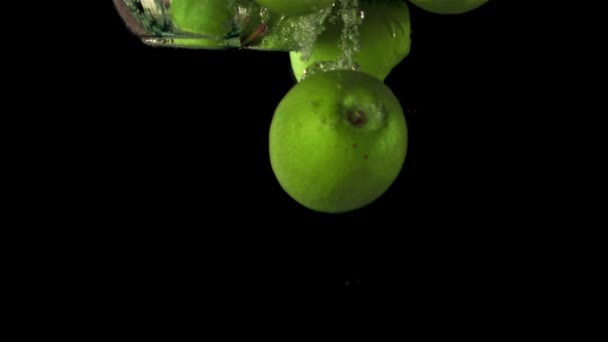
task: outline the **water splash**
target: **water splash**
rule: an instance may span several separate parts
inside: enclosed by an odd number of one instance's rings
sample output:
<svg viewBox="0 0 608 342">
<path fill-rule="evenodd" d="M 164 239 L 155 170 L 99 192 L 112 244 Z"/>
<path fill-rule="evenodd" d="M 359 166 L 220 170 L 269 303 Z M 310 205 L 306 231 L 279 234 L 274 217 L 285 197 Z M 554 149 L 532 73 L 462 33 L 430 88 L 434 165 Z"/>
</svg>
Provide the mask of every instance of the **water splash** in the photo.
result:
<svg viewBox="0 0 608 342">
<path fill-rule="evenodd" d="M 333 8 L 329 7 L 311 15 L 303 17 L 302 20 L 301 27 L 296 32 L 295 38 L 299 45 L 299 50 L 303 58 L 309 59 L 313 49 L 313 46 L 318 37 L 325 29 L 325 21 L 329 16 Z"/>
<path fill-rule="evenodd" d="M 312 52 L 313 45 L 320 34 L 324 31 L 326 19 L 331 15 L 331 8 L 323 9 L 310 15 L 289 17 L 287 16 L 279 16 L 270 12 L 267 9 L 263 8 L 266 12 L 264 21 L 268 24 L 269 29 L 263 39 L 257 47 L 265 49 L 272 49 L 294 51 L 299 51 L 308 58 Z"/>
<path fill-rule="evenodd" d="M 342 28 L 338 45 L 340 53 L 335 60 L 329 61 L 322 61 L 314 63 L 305 69 L 301 79 L 303 80 L 316 73 L 337 70 L 359 70 L 360 67 L 355 59 L 360 50 L 359 29 L 364 20 L 365 16 L 359 5 L 359 0 L 338 0 L 339 8 L 329 17 L 328 22 L 332 24 L 341 24 Z M 301 58 L 304 61 L 309 60 L 310 54 L 306 55 L 302 53 Z"/>
<path fill-rule="evenodd" d="M 358 5 L 358 0 L 341 0 L 341 5 L 340 16 L 342 20 L 343 26 L 340 42 L 340 47 L 341 53 L 337 61 L 339 68 L 350 70 L 355 70 L 355 63 L 354 59 L 360 50 L 359 35 L 359 26 L 363 23 L 364 17 L 364 13 Z"/>
<path fill-rule="evenodd" d="M 154 35 L 163 36 L 168 32 L 173 32 L 173 27 L 171 19 L 168 13 L 166 4 L 164 1 L 156 0 L 124 0 L 124 3 L 142 29 Z"/>
</svg>

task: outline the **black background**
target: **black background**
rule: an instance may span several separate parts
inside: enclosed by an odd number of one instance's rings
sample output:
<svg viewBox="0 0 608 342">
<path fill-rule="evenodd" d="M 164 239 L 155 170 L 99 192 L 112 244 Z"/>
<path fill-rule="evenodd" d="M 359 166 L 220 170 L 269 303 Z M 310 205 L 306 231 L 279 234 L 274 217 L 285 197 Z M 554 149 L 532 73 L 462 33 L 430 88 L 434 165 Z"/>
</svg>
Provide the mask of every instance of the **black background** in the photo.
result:
<svg viewBox="0 0 608 342">
<path fill-rule="evenodd" d="M 82 119 L 81 134 L 94 142 L 81 154 L 86 161 L 74 174 L 84 178 L 79 190 L 83 198 L 96 200 L 83 205 L 86 220 L 102 226 L 98 236 L 108 247 L 98 261 L 117 279 L 133 281 L 134 294 L 159 282 L 179 288 L 183 296 L 193 295 L 202 284 L 217 289 L 233 289 L 235 293 L 274 293 L 278 291 L 337 291 L 352 304 L 363 293 L 416 293 L 415 301 L 462 300 L 466 295 L 451 296 L 458 291 L 486 291 L 502 281 L 494 271 L 514 253 L 500 253 L 521 231 L 517 221 L 529 211 L 534 192 L 519 191 L 528 156 L 519 143 L 526 131 L 525 120 L 517 116 L 523 103 L 517 86 L 526 82 L 517 78 L 521 64 L 523 37 L 513 30 L 513 16 L 519 8 L 495 0 L 470 13 L 456 16 L 433 15 L 410 5 L 413 35 L 411 54 L 384 80 L 403 104 L 409 131 L 409 150 L 404 168 L 393 186 L 375 203 L 354 212 L 334 216 L 310 211 L 289 198 L 276 181 L 269 164 L 267 136 L 274 109 L 294 83 L 287 53 L 243 50 L 209 51 L 146 47 L 127 30 L 110 1 L 98 3 L 95 24 L 88 22 L 87 37 L 70 57 L 79 63 L 84 91 L 79 99 L 95 108 Z M 472 284 L 483 277 L 483 289 Z"/>
<path fill-rule="evenodd" d="M 581 78 L 600 79 L 587 44 L 598 30 L 588 7 L 542 5 L 547 2 L 492 0 L 481 8 L 460 16 L 433 15 L 410 5 L 413 34 L 412 52 L 385 81 L 403 104 L 409 128 L 409 148 L 406 163 L 396 183 L 374 204 L 343 216 L 316 213 L 299 206 L 281 190 L 269 166 L 267 139 L 272 113 L 281 99 L 294 84 L 286 52 L 163 50 L 145 46 L 129 33 L 109 1 L 45 2 L 9 13 L 3 55 L 5 139 L 5 174 L 7 267 L 18 271 L 4 277 L 20 291 L 11 293 L 20 312 L 39 317 L 55 330 L 105 332 L 116 326 L 157 333 L 172 318 L 184 327 L 224 323 L 223 331 L 269 332 L 286 323 L 301 325 L 292 332 L 306 331 L 317 323 L 334 328 L 336 321 L 346 321 L 340 332 L 363 333 L 370 317 L 404 328 L 404 333 L 483 335 L 489 329 L 493 334 L 518 333 L 518 327 L 561 332 L 573 324 L 561 324 L 565 317 L 596 310 L 569 309 L 568 303 L 595 303 L 587 278 L 598 273 L 593 261 L 602 260 L 588 242 L 597 241 L 586 229 L 601 201 L 583 192 L 599 192 L 598 184 L 583 164 L 602 133 L 592 134 L 592 117 L 601 111 L 586 101 L 602 89 Z M 290 313 L 313 309 L 307 320 L 298 321 Z M 601 161 L 599 152 L 587 159 Z M 60 316 L 62 309 L 75 317 Z"/>
</svg>

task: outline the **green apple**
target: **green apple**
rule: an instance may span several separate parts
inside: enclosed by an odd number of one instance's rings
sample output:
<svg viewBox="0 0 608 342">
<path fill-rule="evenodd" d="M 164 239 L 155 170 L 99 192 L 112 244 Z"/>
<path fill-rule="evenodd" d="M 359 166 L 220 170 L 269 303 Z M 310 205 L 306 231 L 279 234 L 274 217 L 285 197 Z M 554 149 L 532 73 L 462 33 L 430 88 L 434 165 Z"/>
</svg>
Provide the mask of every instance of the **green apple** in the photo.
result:
<svg viewBox="0 0 608 342">
<path fill-rule="evenodd" d="M 172 0 L 170 6 L 173 22 L 181 33 L 200 35 L 202 37 L 186 37 L 175 40 L 176 45 L 182 45 L 187 47 L 218 48 L 224 46 L 224 38 L 231 34 L 234 29 L 233 26 L 234 8 L 232 8 L 230 1 L 224 0 Z"/>
<path fill-rule="evenodd" d="M 281 101 L 275 111 L 269 133 L 269 150 L 271 167 L 280 185 L 295 201 L 312 210 L 328 213 L 338 213 L 351 211 L 366 206 L 384 194 L 400 174 L 406 155 L 408 139 L 408 131 L 403 111 L 399 101 L 389 87 L 376 78 L 365 73 L 346 70 L 335 70 L 315 74 L 296 84 Z"/>
<path fill-rule="evenodd" d="M 409 10 L 405 2 L 398 0 L 360 0 L 360 5 L 364 15 L 363 22 L 359 28 L 359 36 L 360 50 L 354 59 L 360 66 L 360 71 L 368 73 L 383 81 L 389 75 L 393 68 L 409 55 L 411 44 L 411 28 Z M 332 22 L 328 22 L 325 30 L 318 38 L 313 47 L 309 60 L 303 61 L 301 52 L 293 51 L 289 53 L 293 72 L 297 80 L 301 79 L 306 68 L 317 62 L 328 61 L 336 61 L 342 53 L 340 46 L 343 25 L 340 20 Z"/>
<path fill-rule="evenodd" d="M 310 14 L 328 7 L 332 5 L 335 0 L 255 0 L 260 4 L 275 12 L 286 15 L 292 16 L 296 16 Z"/>
<path fill-rule="evenodd" d="M 489 0 L 410 0 L 413 4 L 427 11 L 438 14 L 460 14 L 468 12 L 481 6 Z"/>
</svg>

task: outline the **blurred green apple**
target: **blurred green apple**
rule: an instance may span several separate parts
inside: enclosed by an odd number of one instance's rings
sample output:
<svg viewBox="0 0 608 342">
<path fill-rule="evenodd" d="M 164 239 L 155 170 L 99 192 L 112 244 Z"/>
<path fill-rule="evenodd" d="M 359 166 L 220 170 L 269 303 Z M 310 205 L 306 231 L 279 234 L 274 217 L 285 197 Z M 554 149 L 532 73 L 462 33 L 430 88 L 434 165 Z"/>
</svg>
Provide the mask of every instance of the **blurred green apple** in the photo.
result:
<svg viewBox="0 0 608 342">
<path fill-rule="evenodd" d="M 413 4 L 427 11 L 438 14 L 460 14 L 468 12 L 481 6 L 489 0 L 410 0 Z"/>
<path fill-rule="evenodd" d="M 173 21 L 178 30 L 184 33 L 197 35 L 200 37 L 186 37 L 175 40 L 176 45 L 180 46 L 198 48 L 221 48 L 225 43 L 224 38 L 228 36 L 233 30 L 234 9 L 231 5 L 230 1 L 224 0 L 171 0 L 170 9 Z"/>
</svg>

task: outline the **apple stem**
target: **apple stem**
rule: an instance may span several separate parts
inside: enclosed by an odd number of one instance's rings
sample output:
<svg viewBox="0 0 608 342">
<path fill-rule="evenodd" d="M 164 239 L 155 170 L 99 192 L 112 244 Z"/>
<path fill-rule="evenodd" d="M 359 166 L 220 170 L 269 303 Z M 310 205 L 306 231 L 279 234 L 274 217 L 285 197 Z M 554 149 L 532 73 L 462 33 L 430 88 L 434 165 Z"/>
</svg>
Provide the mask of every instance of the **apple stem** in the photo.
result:
<svg viewBox="0 0 608 342">
<path fill-rule="evenodd" d="M 261 24 L 256 30 L 245 39 L 241 41 L 241 46 L 246 46 L 263 35 L 267 29 L 267 25 L 265 24 Z"/>
</svg>

